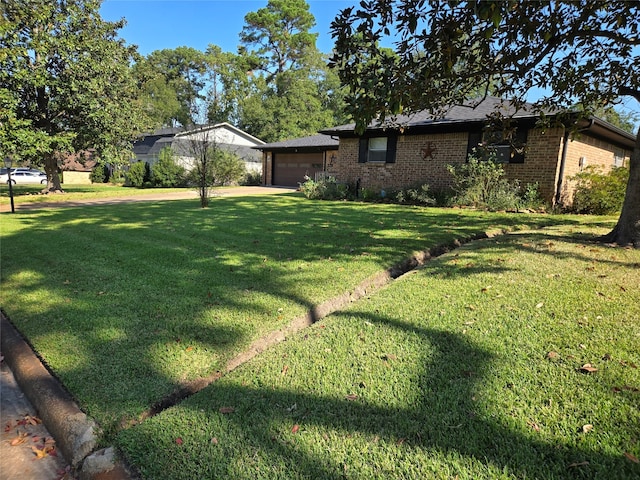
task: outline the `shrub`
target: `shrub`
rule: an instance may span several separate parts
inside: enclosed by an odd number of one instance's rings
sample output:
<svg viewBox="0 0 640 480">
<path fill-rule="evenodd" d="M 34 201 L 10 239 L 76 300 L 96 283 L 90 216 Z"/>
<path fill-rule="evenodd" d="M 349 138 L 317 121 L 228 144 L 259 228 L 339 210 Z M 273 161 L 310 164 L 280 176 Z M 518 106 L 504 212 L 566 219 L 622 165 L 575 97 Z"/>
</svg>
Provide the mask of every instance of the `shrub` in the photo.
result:
<svg viewBox="0 0 640 480">
<path fill-rule="evenodd" d="M 165 147 L 160 151 L 158 161 L 152 168 L 152 182 L 156 185 L 162 187 L 174 187 L 180 185 L 184 182 L 184 177 L 185 169 L 175 162 L 173 151 L 170 147 Z"/>
<path fill-rule="evenodd" d="M 423 184 L 416 187 L 408 188 L 394 192 L 392 199 L 394 201 L 401 204 L 421 205 L 428 206 L 433 206 L 437 203 L 435 199 L 430 193 L 428 184 Z"/>
<path fill-rule="evenodd" d="M 222 150 L 217 150 L 212 163 L 213 174 L 216 184 L 223 185 L 238 184 L 247 174 L 246 168 L 243 161 L 234 153 Z"/>
<path fill-rule="evenodd" d="M 333 200 L 350 198 L 350 189 L 348 185 L 343 183 L 338 183 L 335 177 L 329 177 L 324 180 L 316 181 L 305 175 L 305 183 L 300 184 L 300 188 L 306 198 L 311 199 Z"/>
<path fill-rule="evenodd" d="M 262 171 L 248 170 L 244 178 L 241 183 L 248 186 L 257 186 L 262 184 Z"/>
<path fill-rule="evenodd" d="M 618 213 L 622 207 L 629 175 L 628 169 L 624 167 L 614 167 L 610 172 L 603 174 L 596 166 L 588 166 L 585 170 L 572 178 L 577 181 L 573 202 L 572 210 L 578 213 L 606 215 Z"/>
<path fill-rule="evenodd" d="M 490 154 L 487 159 L 479 159 L 475 151 L 469 155 L 467 163 L 457 166 L 447 166 L 454 179 L 454 190 L 456 194 L 453 200 L 455 204 L 471 206 L 493 210 L 504 210 L 517 209 L 520 201 L 520 188 L 518 182 L 510 183 L 504 176 L 504 170 L 501 164 L 495 162 L 495 153 Z"/>
<path fill-rule="evenodd" d="M 128 171 L 126 174 L 126 184 L 129 186 L 138 187 L 142 187 L 144 184 L 148 166 L 145 162 L 138 162 L 131 164 Z"/>
<path fill-rule="evenodd" d="M 104 164 L 97 164 L 93 169 L 90 175 L 90 179 L 92 183 L 107 183 L 109 180 L 109 168 Z"/>
</svg>

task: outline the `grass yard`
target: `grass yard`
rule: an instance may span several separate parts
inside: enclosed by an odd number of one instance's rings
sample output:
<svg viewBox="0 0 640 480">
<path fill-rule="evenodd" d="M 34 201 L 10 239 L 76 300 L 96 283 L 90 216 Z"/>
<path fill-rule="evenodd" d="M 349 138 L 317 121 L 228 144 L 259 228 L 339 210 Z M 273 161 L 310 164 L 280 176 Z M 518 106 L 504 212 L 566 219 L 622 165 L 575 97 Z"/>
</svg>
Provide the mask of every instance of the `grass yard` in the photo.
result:
<svg viewBox="0 0 640 480">
<path fill-rule="evenodd" d="M 188 382 L 213 374 L 260 336 L 282 327 L 320 302 L 348 290 L 367 277 L 398 262 L 412 252 L 488 230 L 569 221 L 560 217 L 498 214 L 458 210 L 445 210 L 386 205 L 308 201 L 296 195 L 212 199 L 210 209 L 200 209 L 196 200 L 34 210 L 1 215 L 1 306 L 87 413 L 103 427 L 105 444 L 111 442 L 119 428 L 134 421 L 146 410 Z"/>
<path fill-rule="evenodd" d="M 158 193 L 177 192 L 188 190 L 184 188 L 138 188 L 107 184 L 92 184 L 88 185 L 62 185 L 65 191 L 64 195 L 49 194 L 45 195 L 39 194 L 44 187 L 41 185 L 15 185 L 12 187 L 14 198 L 14 202 L 16 205 L 28 203 L 53 203 L 94 199 L 146 195 Z M 9 186 L 5 184 L 0 184 L 0 205 L 10 205 Z"/>
<path fill-rule="evenodd" d="M 640 250 L 610 248 L 590 242 L 592 235 L 605 233 L 612 223 L 576 217 L 559 226 L 474 242 L 430 262 L 342 312 L 330 316 L 270 350 L 173 408 L 117 435 L 117 444 L 148 479 L 231 478 L 235 479 L 274 478 L 354 479 L 389 478 L 471 479 L 640 479 L 640 306 Z M 300 203 L 298 209 L 335 209 L 335 214 L 307 221 L 315 227 L 305 232 L 320 245 L 324 222 L 331 223 L 333 251 L 340 251 L 344 236 L 374 227 L 376 243 L 395 245 L 397 255 L 416 247 L 394 228 L 390 207 Z M 505 219 L 434 210 L 401 210 L 419 245 L 431 244 L 439 232 L 458 233 L 463 223 L 470 231 Z M 341 283 L 339 265 L 350 256 L 345 248 L 342 255 L 331 254 L 337 262 L 329 283 Z M 394 257 L 369 246 L 379 268 Z M 366 263 L 350 263 L 350 276 L 370 271 Z M 346 210 L 359 212 L 348 224 L 339 224 Z M 350 238 L 349 243 L 360 253 L 361 243 Z M 313 264 L 326 254 L 321 248 Z M 375 228 L 376 218 L 385 223 Z"/>
</svg>

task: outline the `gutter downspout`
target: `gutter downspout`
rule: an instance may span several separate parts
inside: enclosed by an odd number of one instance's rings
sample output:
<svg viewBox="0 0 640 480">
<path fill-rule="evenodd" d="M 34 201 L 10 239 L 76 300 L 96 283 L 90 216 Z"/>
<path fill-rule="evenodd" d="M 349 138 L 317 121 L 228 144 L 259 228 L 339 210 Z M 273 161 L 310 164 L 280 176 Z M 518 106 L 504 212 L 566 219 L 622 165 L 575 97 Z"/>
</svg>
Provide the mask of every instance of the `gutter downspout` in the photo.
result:
<svg viewBox="0 0 640 480">
<path fill-rule="evenodd" d="M 563 183 L 567 152 L 568 148 L 568 141 L 570 133 L 569 129 L 565 128 L 565 133 L 563 139 L 563 146 L 560 165 L 559 172 L 554 201 L 554 206 L 559 204 L 561 199 Z M 589 125 L 577 131 L 582 131 L 589 130 L 594 123 L 593 119 L 589 119 Z"/>
<path fill-rule="evenodd" d="M 563 138 L 563 145 L 560 165 L 558 179 L 556 187 L 554 202 L 554 206 L 559 204 L 561 197 L 563 184 L 563 180 L 565 168 L 567 152 L 568 148 L 567 148 L 569 136 L 569 131 L 565 126 L 565 132 Z"/>
</svg>

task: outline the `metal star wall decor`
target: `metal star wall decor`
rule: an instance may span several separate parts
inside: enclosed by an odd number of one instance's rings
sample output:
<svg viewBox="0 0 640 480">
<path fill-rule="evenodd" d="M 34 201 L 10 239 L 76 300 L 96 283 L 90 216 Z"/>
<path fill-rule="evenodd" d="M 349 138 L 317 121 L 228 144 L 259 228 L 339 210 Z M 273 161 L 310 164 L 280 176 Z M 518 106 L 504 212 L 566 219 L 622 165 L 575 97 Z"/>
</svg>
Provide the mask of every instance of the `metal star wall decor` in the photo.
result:
<svg viewBox="0 0 640 480">
<path fill-rule="evenodd" d="M 428 157 L 429 158 L 433 159 L 435 154 L 437 153 L 437 149 L 434 143 L 432 142 L 428 142 L 422 147 L 421 152 L 422 157 L 425 161 Z"/>
</svg>

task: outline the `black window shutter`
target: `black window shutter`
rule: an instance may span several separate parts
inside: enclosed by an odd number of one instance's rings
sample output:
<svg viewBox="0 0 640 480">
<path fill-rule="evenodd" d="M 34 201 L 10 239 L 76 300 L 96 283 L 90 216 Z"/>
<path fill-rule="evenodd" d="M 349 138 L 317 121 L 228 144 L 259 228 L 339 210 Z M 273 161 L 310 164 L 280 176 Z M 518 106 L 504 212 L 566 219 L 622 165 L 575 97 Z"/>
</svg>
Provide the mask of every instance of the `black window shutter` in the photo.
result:
<svg viewBox="0 0 640 480">
<path fill-rule="evenodd" d="M 513 155 L 510 160 L 510 163 L 524 163 L 525 160 L 524 149 L 525 148 L 528 136 L 528 130 L 524 129 L 517 129 L 515 137 L 515 143 L 520 151 L 516 151 L 514 148 Z"/>
<path fill-rule="evenodd" d="M 482 133 L 480 132 L 469 132 L 468 141 L 467 151 L 467 155 L 471 154 L 473 149 L 478 147 L 482 140 Z"/>
<path fill-rule="evenodd" d="M 368 139 L 366 138 L 360 138 L 359 143 L 359 151 L 358 162 L 361 163 L 366 163 L 368 158 Z"/>
<path fill-rule="evenodd" d="M 386 163 L 395 163 L 396 157 L 397 135 L 388 136 L 387 140 Z"/>
</svg>

